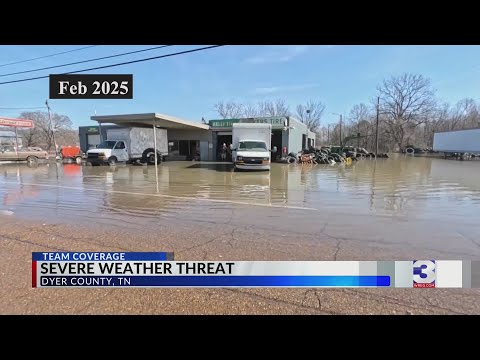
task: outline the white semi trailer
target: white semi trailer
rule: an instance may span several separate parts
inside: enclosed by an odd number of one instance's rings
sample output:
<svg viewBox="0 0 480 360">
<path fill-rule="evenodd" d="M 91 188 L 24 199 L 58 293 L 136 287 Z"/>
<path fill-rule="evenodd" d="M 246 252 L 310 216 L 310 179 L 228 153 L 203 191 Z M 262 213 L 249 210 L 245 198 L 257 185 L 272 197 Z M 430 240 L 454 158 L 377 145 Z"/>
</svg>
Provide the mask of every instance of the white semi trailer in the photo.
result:
<svg viewBox="0 0 480 360">
<path fill-rule="evenodd" d="M 467 155 L 476 154 L 480 154 L 480 128 L 475 129 L 460 130 L 445 132 L 439 132 L 434 134 L 433 145 L 433 151 L 439 152 L 443 152 L 446 156 L 454 154 L 464 157 Z"/>
<path fill-rule="evenodd" d="M 133 162 L 138 160 L 148 164 L 155 164 L 155 145 L 154 132 L 153 128 L 130 127 L 130 128 L 107 129 L 107 139 L 101 143 L 98 147 L 87 151 L 87 162 L 93 165 L 98 165 L 102 163 L 106 163 L 113 165 L 118 162 Z M 156 135 L 157 159 L 157 163 L 160 163 L 164 157 L 168 155 L 168 150 L 167 129 L 155 129 Z"/>
</svg>

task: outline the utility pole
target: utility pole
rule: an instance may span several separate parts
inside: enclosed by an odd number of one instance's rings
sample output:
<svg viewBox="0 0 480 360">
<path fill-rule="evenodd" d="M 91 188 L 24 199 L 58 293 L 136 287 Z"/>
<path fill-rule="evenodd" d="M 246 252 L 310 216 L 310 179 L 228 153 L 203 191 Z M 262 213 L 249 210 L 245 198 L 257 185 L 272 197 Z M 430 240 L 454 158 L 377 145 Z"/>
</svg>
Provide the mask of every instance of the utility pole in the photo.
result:
<svg viewBox="0 0 480 360">
<path fill-rule="evenodd" d="M 330 124 L 328 124 L 327 127 L 327 145 L 331 144 L 330 143 Z"/>
<path fill-rule="evenodd" d="M 52 133 L 53 142 L 54 142 L 55 151 L 56 159 L 58 158 L 58 154 L 57 145 L 55 138 L 55 133 L 51 118 L 51 111 L 48 102 L 48 100 L 46 100 L 45 104 L 46 104 L 48 111 L 49 122 Z"/>
<path fill-rule="evenodd" d="M 357 123 L 357 148 L 361 147 L 360 146 L 360 135 L 361 137 L 360 128 L 360 119 Z"/>
<path fill-rule="evenodd" d="M 340 143 L 340 147 L 342 147 L 342 116 L 340 113 L 340 118 L 339 131 Z"/>
<path fill-rule="evenodd" d="M 378 155 L 378 138 L 379 120 L 379 102 L 380 98 L 378 97 L 377 97 L 376 122 L 375 142 L 376 148 L 375 155 L 376 159 Z"/>
<path fill-rule="evenodd" d="M 18 159 L 18 131 L 16 126 L 14 127 L 15 129 L 15 155 Z"/>
<path fill-rule="evenodd" d="M 334 115 L 338 115 L 340 117 L 339 130 L 340 143 L 340 147 L 342 147 L 342 118 L 343 115 L 338 113 L 331 113 Z"/>
<path fill-rule="evenodd" d="M 310 126 L 312 125 L 310 119 L 310 115 L 311 111 L 312 110 L 308 109 L 306 111 L 308 117 L 307 124 L 307 130 L 310 130 Z M 310 144 L 306 144 L 306 148 L 310 148 Z M 307 140 L 308 143 L 311 140 Z"/>
</svg>

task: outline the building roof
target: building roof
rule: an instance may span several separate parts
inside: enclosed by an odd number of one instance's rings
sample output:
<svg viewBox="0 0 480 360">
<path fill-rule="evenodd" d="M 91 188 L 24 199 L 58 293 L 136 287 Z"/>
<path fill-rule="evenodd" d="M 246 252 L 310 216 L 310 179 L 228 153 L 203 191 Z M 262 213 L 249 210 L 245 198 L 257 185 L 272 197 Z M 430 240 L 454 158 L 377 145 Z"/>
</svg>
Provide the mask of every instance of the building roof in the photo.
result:
<svg viewBox="0 0 480 360">
<path fill-rule="evenodd" d="M 307 125 L 300 120 L 294 117 L 290 117 L 290 125 L 293 126 L 300 128 L 301 128 L 308 131 L 307 126 Z"/>
<path fill-rule="evenodd" d="M 0 130 L 0 137 L 11 137 L 15 138 L 15 136 L 16 136 L 14 131 L 4 130 Z"/>
<path fill-rule="evenodd" d="M 91 119 L 102 124 L 112 124 L 135 127 L 151 127 L 155 124 L 159 127 L 169 129 L 189 129 L 193 130 L 196 129 L 209 130 L 209 125 L 197 123 L 163 114 L 155 113 L 144 113 L 142 114 L 107 115 L 105 116 L 92 116 Z"/>
</svg>

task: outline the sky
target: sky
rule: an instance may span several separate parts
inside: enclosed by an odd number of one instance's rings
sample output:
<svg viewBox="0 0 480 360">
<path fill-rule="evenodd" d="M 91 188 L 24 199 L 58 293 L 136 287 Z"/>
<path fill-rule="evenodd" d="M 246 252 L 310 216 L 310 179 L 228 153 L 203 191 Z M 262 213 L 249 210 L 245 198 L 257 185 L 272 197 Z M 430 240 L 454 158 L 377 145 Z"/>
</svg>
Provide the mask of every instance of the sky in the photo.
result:
<svg viewBox="0 0 480 360">
<path fill-rule="evenodd" d="M 48 100 L 52 111 L 70 117 L 74 127 L 97 124 L 89 118 L 94 115 L 106 115 L 136 113 L 161 113 L 196 122 L 220 118 L 213 108 L 217 101 L 237 101 L 243 103 L 254 103 L 265 100 L 284 99 L 293 111 L 297 104 L 310 100 L 322 101 L 326 106 L 322 120 L 322 125 L 338 122 L 338 114 L 348 114 L 352 106 L 362 102 L 368 103 L 376 96 L 376 87 L 384 78 L 401 74 L 405 72 L 420 74 L 430 78 L 440 100 L 454 103 L 464 97 L 480 99 L 480 46 L 439 45 L 435 46 L 323 45 L 254 45 L 250 46 L 230 45 L 223 47 L 133 64 L 87 72 L 94 74 L 133 74 L 134 99 L 87 100 L 83 99 L 72 100 L 58 99 Z M 206 45 L 180 45 L 114 58 L 25 74 L 2 76 L 10 73 L 63 64 L 148 48 L 156 45 L 113 46 L 101 45 L 78 51 L 12 65 L 7 64 L 80 48 L 83 46 L 35 45 L 0 46 L 0 82 L 83 69 L 133 60 L 197 48 Z M 0 117 L 18 117 L 21 111 L 37 111 L 33 110 L 2 109 L 11 108 L 42 107 L 49 96 L 48 78 L 30 81 L 0 85 Z"/>
</svg>

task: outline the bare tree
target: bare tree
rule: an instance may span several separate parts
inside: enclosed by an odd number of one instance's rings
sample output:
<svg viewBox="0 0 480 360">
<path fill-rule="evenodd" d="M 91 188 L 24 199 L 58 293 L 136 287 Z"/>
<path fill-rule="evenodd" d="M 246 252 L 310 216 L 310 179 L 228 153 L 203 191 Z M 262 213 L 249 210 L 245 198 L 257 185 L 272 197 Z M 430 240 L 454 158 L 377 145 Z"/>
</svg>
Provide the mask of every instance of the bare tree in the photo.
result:
<svg viewBox="0 0 480 360">
<path fill-rule="evenodd" d="M 435 91 L 431 86 L 431 80 L 420 75 L 414 74 L 403 74 L 403 75 L 384 80 L 377 88 L 380 99 L 380 112 L 382 115 L 382 119 L 386 126 L 385 130 L 387 134 L 396 145 L 401 148 L 409 142 L 418 125 L 430 121 L 436 109 Z"/>
<path fill-rule="evenodd" d="M 474 99 L 469 98 L 465 98 L 457 102 L 455 106 L 451 111 L 451 121 L 450 119 L 451 130 L 466 129 L 478 126 L 480 118 L 477 104 Z"/>
<path fill-rule="evenodd" d="M 214 105 L 214 108 L 223 119 L 228 119 L 244 117 L 250 118 L 253 117 L 262 117 L 289 116 L 290 112 L 289 108 L 285 100 L 281 99 L 273 101 L 269 100 L 260 102 L 257 105 L 253 104 L 242 104 L 231 101 L 227 102 L 220 101 Z"/>
<path fill-rule="evenodd" d="M 277 99 L 275 102 L 275 106 L 276 114 L 271 116 L 290 116 L 291 113 L 290 110 L 289 106 L 287 105 L 285 100 L 281 99 Z"/>
<path fill-rule="evenodd" d="M 55 137 L 57 144 L 59 147 L 66 146 L 72 146 L 79 145 L 79 135 L 77 130 L 63 129 L 62 129 L 57 132 L 56 131 Z"/>
<path fill-rule="evenodd" d="M 243 108 L 243 116 L 247 118 L 251 118 L 259 116 L 259 111 L 256 105 L 252 104 L 246 104 Z"/>
<path fill-rule="evenodd" d="M 23 138 L 23 144 L 26 148 L 27 147 L 37 146 L 41 140 L 40 134 L 38 128 L 34 127 L 34 128 L 23 130 L 19 130 L 19 134 L 21 134 Z"/>
<path fill-rule="evenodd" d="M 63 130 L 71 129 L 72 122 L 68 116 L 55 113 L 51 114 L 51 124 L 47 113 L 38 111 L 36 112 L 25 112 L 20 115 L 21 119 L 22 118 L 33 120 L 36 129 L 32 130 L 33 134 L 28 136 L 35 138 L 36 135 L 38 139 L 37 142 L 45 146 L 47 150 L 50 150 L 54 144 L 53 139 L 53 132 L 59 132 Z"/>
<path fill-rule="evenodd" d="M 450 104 L 444 103 L 438 107 L 434 115 L 432 120 L 424 124 L 423 131 L 417 131 L 415 139 L 415 145 L 423 147 L 427 147 L 431 148 L 433 145 L 433 137 L 435 132 L 441 131 L 445 131 L 449 130 L 450 124 L 450 118 L 452 111 Z"/>
<path fill-rule="evenodd" d="M 444 104 L 438 107 L 436 115 L 434 119 L 431 123 L 432 127 L 432 133 L 438 131 L 444 130 L 448 130 L 449 129 L 449 125 L 451 113 L 451 107 L 449 103 L 444 103 Z"/>
<path fill-rule="evenodd" d="M 453 106 L 447 103 L 438 108 L 433 120 L 425 124 L 420 130 L 416 132 L 416 138 L 417 144 L 421 146 L 432 147 L 433 143 L 433 137 L 435 132 L 475 128 L 480 126 L 480 112 L 479 106 L 474 99 L 466 98 L 459 101 Z"/>
<path fill-rule="evenodd" d="M 23 131 L 23 137 L 25 140 L 25 144 L 27 147 L 34 146 L 45 146 L 44 130 L 43 130 L 48 123 L 48 114 L 40 112 L 22 112 L 19 117 L 22 118 L 32 120 L 34 124 L 34 128 Z"/>
<path fill-rule="evenodd" d="M 349 123 L 345 128 L 345 133 L 357 136 L 359 133 L 361 137 L 356 140 L 355 144 L 366 148 L 371 146 L 371 142 L 369 138 L 374 135 L 375 127 L 373 122 L 374 118 L 373 109 L 365 104 L 361 103 L 353 106 L 350 112 L 349 117 Z"/>
<path fill-rule="evenodd" d="M 230 119 L 237 118 L 241 117 L 244 111 L 243 110 L 243 105 L 232 101 L 225 102 L 221 101 L 217 103 L 214 106 L 215 111 L 224 119 Z"/>
<path fill-rule="evenodd" d="M 372 116 L 373 113 L 372 108 L 363 103 L 361 103 L 353 106 L 351 110 L 349 115 L 349 119 L 352 123 L 356 125 L 357 124 L 364 120 L 370 120 Z"/>
<path fill-rule="evenodd" d="M 289 106 L 287 105 L 285 100 L 281 99 L 278 99 L 274 101 L 269 100 L 258 103 L 258 111 L 260 116 L 268 116 L 272 117 L 279 116 L 289 116 L 290 114 Z"/>
<path fill-rule="evenodd" d="M 329 134 L 330 144 L 340 144 L 340 137 L 341 133 L 340 128 L 340 124 L 338 123 L 331 126 L 330 125 L 330 130 Z"/>
<path fill-rule="evenodd" d="M 219 102 L 215 104 L 214 103 L 214 108 L 217 113 L 224 119 L 228 118 L 228 112 L 227 112 L 225 103 L 222 101 Z"/>
<path fill-rule="evenodd" d="M 325 109 L 325 105 L 321 101 L 317 101 L 309 100 L 305 104 L 301 104 L 297 105 L 296 110 L 296 114 L 300 121 L 307 125 L 310 131 L 316 132 L 320 129 L 321 118 Z"/>
<path fill-rule="evenodd" d="M 328 145 L 329 130 L 327 127 L 323 126 L 317 130 L 316 139 L 315 145 Z"/>
<path fill-rule="evenodd" d="M 271 114 L 275 114 L 275 108 L 273 104 L 269 101 L 258 102 L 259 115 L 262 116 L 266 117 L 267 116 L 275 116 Z"/>
<path fill-rule="evenodd" d="M 42 142 L 41 135 L 41 131 L 39 127 L 37 126 L 35 120 L 34 122 L 34 127 L 30 129 L 27 129 L 19 130 L 19 132 L 22 136 L 24 141 L 23 143 L 25 147 L 30 147 L 38 145 Z M 29 114 L 33 114 L 28 112 L 24 112 L 20 114 L 19 118 L 34 120 L 29 116 Z"/>
<path fill-rule="evenodd" d="M 449 110 L 450 110 L 448 122 L 448 128 L 445 130 L 458 130 L 464 128 L 465 118 L 468 112 L 467 107 L 468 109 L 468 105 L 467 105 L 465 100 L 460 100 L 455 106 L 450 108 Z"/>
</svg>

